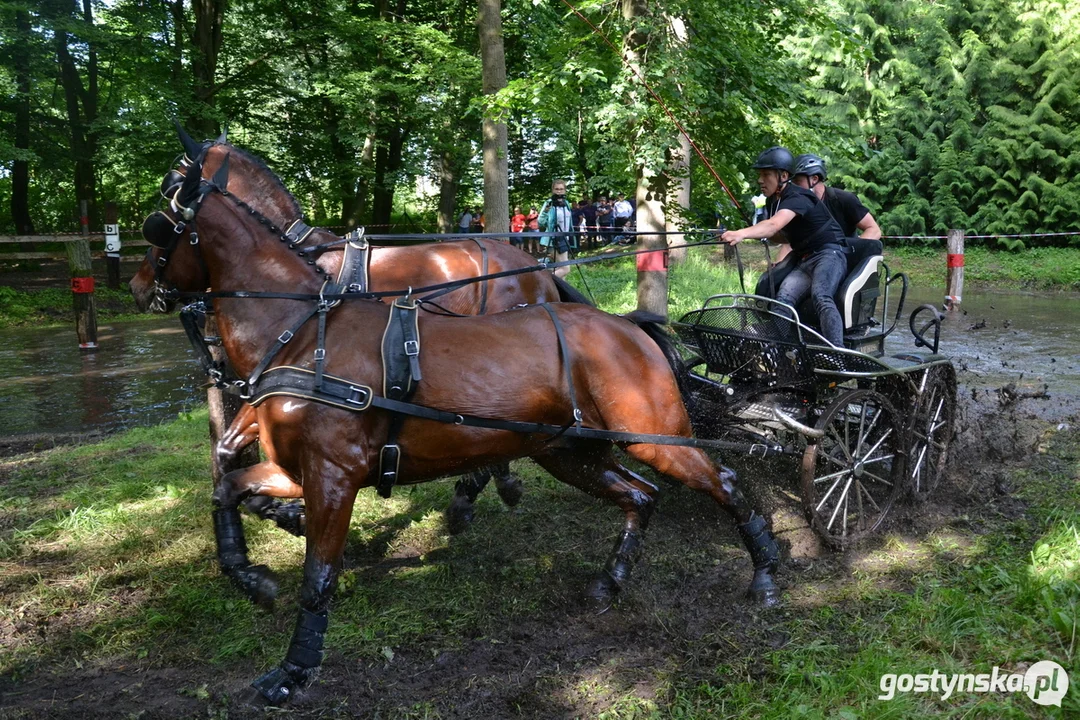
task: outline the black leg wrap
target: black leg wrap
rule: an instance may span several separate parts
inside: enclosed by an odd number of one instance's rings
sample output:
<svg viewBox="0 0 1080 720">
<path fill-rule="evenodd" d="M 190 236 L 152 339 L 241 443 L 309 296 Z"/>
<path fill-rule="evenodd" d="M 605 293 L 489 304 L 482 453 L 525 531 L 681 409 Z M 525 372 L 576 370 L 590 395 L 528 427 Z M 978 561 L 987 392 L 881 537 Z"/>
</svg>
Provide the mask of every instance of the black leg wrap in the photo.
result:
<svg viewBox="0 0 1080 720">
<path fill-rule="evenodd" d="M 247 511 L 264 520 L 272 520 L 282 529 L 297 537 L 305 536 L 306 522 L 305 509 L 302 502 L 292 502 L 286 503 L 275 498 L 255 495 L 248 498 L 242 502 Z"/>
<path fill-rule="evenodd" d="M 297 537 L 304 537 L 306 532 L 306 519 L 305 508 L 303 504 L 299 502 L 293 502 L 291 503 L 282 503 L 274 510 L 273 517 L 274 522 L 282 529 Z"/>
<path fill-rule="evenodd" d="M 328 614 L 315 614 L 301 608 L 298 617 L 291 643 L 286 656 L 286 663 L 291 664 L 302 670 L 307 670 L 319 667 L 322 662 L 322 652 L 325 633 L 328 623 Z"/>
<path fill-rule="evenodd" d="M 772 577 L 778 567 L 780 559 L 779 549 L 771 532 L 767 529 L 765 519 L 753 512 L 750 520 L 738 527 L 739 533 L 750 554 L 755 571 L 748 593 L 754 600 L 767 606 L 776 605 L 779 601 L 780 592 Z"/>
<path fill-rule="evenodd" d="M 490 468 L 485 467 L 471 472 L 465 475 L 456 483 L 455 490 L 455 495 L 459 497 L 463 496 L 467 498 L 470 503 L 474 503 L 480 493 L 486 486 L 490 480 L 491 475 Z"/>
<path fill-rule="evenodd" d="M 238 509 L 217 509 L 213 511 L 213 520 L 219 564 L 226 574 L 235 569 L 249 565 L 246 543 Z"/>
<path fill-rule="evenodd" d="M 627 530 L 618 538 L 606 564 L 604 570 L 618 586 L 623 585 L 628 579 L 634 563 L 639 555 L 642 543 L 642 539 L 639 533 Z"/>
<path fill-rule="evenodd" d="M 586 600 L 599 614 L 609 609 L 614 598 L 628 579 L 634 563 L 640 551 L 642 540 L 640 533 L 626 530 L 617 540 L 604 568 L 590 583 L 586 591 Z"/>
<path fill-rule="evenodd" d="M 310 680 L 313 673 L 322 663 L 322 652 L 325 633 L 328 623 L 328 615 L 312 613 L 301 607 L 298 617 L 291 643 L 283 663 L 257 679 L 251 684 L 270 705 L 280 705 L 289 699 L 297 687 L 302 686 Z"/>
</svg>

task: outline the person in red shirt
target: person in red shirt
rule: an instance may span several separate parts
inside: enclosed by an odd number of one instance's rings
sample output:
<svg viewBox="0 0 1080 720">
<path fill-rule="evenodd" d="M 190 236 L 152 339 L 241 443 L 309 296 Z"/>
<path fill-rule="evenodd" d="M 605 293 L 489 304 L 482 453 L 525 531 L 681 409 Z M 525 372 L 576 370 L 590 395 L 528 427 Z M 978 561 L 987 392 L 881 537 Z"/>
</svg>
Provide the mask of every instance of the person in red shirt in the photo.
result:
<svg viewBox="0 0 1080 720">
<path fill-rule="evenodd" d="M 539 221 L 538 223 L 539 214 L 535 206 L 531 206 L 529 214 L 526 217 L 526 227 L 531 232 L 539 232 Z M 535 255 L 540 250 L 536 236 L 528 237 L 527 247 L 527 251 Z"/>
<path fill-rule="evenodd" d="M 514 208 L 514 213 L 510 222 L 510 229 L 512 233 L 522 233 L 526 224 L 526 218 L 519 206 Z M 522 244 L 523 238 L 511 236 L 510 243 L 516 247 L 521 248 Z"/>
</svg>

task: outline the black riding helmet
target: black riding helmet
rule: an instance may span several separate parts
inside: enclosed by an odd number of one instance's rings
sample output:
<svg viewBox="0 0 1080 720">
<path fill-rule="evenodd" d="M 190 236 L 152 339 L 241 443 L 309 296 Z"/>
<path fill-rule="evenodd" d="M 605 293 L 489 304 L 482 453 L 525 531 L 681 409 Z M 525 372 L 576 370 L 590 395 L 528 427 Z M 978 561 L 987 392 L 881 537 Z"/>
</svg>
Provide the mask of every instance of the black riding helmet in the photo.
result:
<svg viewBox="0 0 1080 720">
<path fill-rule="evenodd" d="M 791 175 L 794 163 L 794 159 L 791 153 L 787 148 L 779 146 L 773 146 L 762 152 L 758 157 L 752 168 L 757 170 L 766 169 L 770 169 L 780 171 L 786 171 Z"/>
<path fill-rule="evenodd" d="M 825 162 L 822 158 L 814 154 L 801 154 L 795 158 L 792 175 L 806 175 L 809 177 L 816 175 L 820 177 L 823 182 L 827 179 L 827 174 Z"/>
</svg>

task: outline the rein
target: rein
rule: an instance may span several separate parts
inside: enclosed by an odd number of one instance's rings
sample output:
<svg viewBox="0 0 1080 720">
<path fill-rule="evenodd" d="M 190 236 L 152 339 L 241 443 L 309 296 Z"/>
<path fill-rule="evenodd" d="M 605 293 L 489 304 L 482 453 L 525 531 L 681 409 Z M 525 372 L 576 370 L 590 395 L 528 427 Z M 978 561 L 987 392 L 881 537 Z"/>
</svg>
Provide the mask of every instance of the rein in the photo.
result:
<svg viewBox="0 0 1080 720">
<path fill-rule="evenodd" d="M 216 291 L 188 292 L 172 290 L 167 291 L 169 298 L 202 300 L 217 298 L 249 299 L 254 298 L 302 300 L 317 300 L 321 298 L 332 300 L 363 299 L 379 300 L 384 298 L 405 296 L 440 291 L 446 291 L 429 297 L 433 298 L 473 283 L 564 267 L 577 266 L 634 256 L 652 252 L 662 252 L 666 250 L 639 250 L 572 259 L 559 262 L 541 262 L 533 266 L 505 270 L 494 273 L 444 282 L 421 287 L 396 290 L 318 294 L 246 291 Z M 708 246 L 723 244 L 718 240 L 708 240 L 695 243 L 668 246 L 667 250 Z M 426 298 L 419 298 L 422 303 Z"/>
</svg>

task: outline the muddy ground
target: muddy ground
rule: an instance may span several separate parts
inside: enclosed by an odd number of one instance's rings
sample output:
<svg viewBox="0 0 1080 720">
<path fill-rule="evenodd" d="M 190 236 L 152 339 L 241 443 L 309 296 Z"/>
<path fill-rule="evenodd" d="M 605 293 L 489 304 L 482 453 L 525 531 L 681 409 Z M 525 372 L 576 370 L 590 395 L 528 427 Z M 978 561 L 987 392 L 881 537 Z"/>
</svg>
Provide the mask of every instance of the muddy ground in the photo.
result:
<svg viewBox="0 0 1080 720">
<path fill-rule="evenodd" d="M 715 519 L 732 551 L 709 571 L 684 577 L 651 569 L 647 552 L 633 579 L 633 587 L 614 610 L 598 616 L 587 611 L 577 595 L 586 577 L 573 572 L 549 592 L 546 608 L 496 636 L 465 637 L 456 650 L 442 650 L 422 644 L 398 648 L 391 662 L 344 657 L 330 649 L 318 681 L 284 709 L 269 716 L 308 717 L 570 718 L 598 716 L 612 700 L 594 687 L 613 687 L 642 698 L 653 698 L 664 670 L 715 681 L 714 668 L 723 658 L 752 658 L 766 649 L 784 646 L 790 638 L 778 627 L 800 610 L 761 611 L 743 600 L 750 569 L 730 525 L 712 506 L 703 507 L 696 496 L 679 488 L 668 489 L 648 533 L 668 545 L 693 547 L 695 531 L 684 519 Z M 211 670 L 201 664 L 167 665 L 124 657 L 112 664 L 71 668 L 39 667 L 26 676 L 0 678 L 0 718 L 73 717 L 267 717 L 266 712 L 244 705 L 247 687 L 261 668 L 241 662 Z M 1009 399 L 989 390 L 966 390 L 947 479 L 930 504 L 898 508 L 889 522 L 889 531 L 917 539 L 948 524 L 975 534 L 991 520 L 1022 515 L 1025 507 L 1011 495 L 1010 475 L 1035 455 L 1048 421 L 1076 424 L 1079 420 L 1075 398 Z M 782 578 L 786 588 L 852 582 L 853 569 L 875 540 L 842 554 L 798 551 L 785 561 Z M 381 575 L 412 559 L 408 547 L 391 553 L 370 545 L 348 551 L 349 563 L 360 579 Z M 584 674 L 596 680 L 591 691 L 566 684 L 566 676 Z M 747 483 L 762 469 L 743 465 L 741 475 Z M 469 532 L 484 532 L 482 516 Z"/>
</svg>

